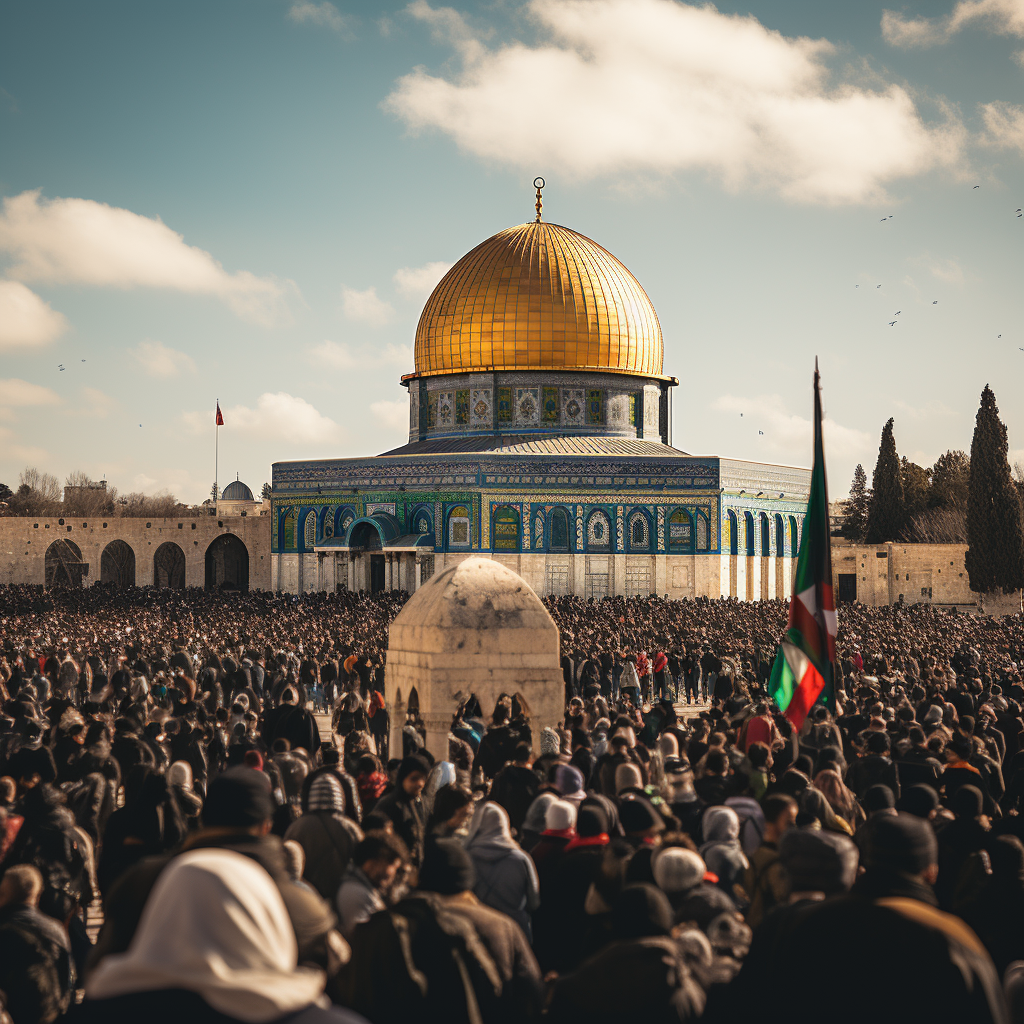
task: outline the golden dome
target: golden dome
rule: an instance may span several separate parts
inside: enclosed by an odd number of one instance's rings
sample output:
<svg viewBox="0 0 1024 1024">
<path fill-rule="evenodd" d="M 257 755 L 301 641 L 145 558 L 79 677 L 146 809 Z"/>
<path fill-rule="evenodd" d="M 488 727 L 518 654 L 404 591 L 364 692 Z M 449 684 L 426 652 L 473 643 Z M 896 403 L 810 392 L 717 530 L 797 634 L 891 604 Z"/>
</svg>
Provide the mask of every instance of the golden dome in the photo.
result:
<svg viewBox="0 0 1024 1024">
<path fill-rule="evenodd" d="M 539 221 L 506 229 L 481 243 L 455 264 L 433 291 L 421 314 L 415 338 L 415 370 L 417 375 L 499 370 L 567 370 L 610 371 L 654 377 L 662 375 L 663 339 L 655 308 L 639 283 L 620 261 L 594 241 L 563 226 Z"/>
</svg>

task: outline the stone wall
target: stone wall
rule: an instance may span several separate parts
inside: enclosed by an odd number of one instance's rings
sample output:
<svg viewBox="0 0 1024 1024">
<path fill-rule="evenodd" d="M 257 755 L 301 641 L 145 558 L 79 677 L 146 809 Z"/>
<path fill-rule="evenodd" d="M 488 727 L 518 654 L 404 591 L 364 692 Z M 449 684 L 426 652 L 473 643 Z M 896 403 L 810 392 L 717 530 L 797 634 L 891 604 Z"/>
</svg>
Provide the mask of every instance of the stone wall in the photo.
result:
<svg viewBox="0 0 1024 1024">
<path fill-rule="evenodd" d="M 855 577 L 856 600 L 870 606 L 884 606 L 903 601 L 910 604 L 926 603 L 969 610 L 980 610 L 979 595 L 971 591 L 965 563 L 966 544 L 911 544 L 889 543 L 874 545 L 860 545 L 832 539 L 833 580 L 837 601 L 850 599 L 850 576 Z"/>
<path fill-rule="evenodd" d="M 77 546 L 88 569 L 81 580 L 86 587 L 100 580 L 102 553 L 112 541 L 121 540 L 129 545 L 135 557 L 135 584 L 141 587 L 154 585 L 154 554 L 166 541 L 176 544 L 184 554 L 186 587 L 203 587 L 206 581 L 206 552 L 212 542 L 222 535 L 234 535 L 244 544 L 249 556 L 249 589 L 271 590 L 271 517 L 265 516 L 219 518 L 203 516 L 178 519 L 147 519 L 104 517 L 62 518 L 0 517 L 0 584 L 20 584 L 45 585 L 45 557 L 47 549 L 57 540 L 64 539 Z"/>
</svg>

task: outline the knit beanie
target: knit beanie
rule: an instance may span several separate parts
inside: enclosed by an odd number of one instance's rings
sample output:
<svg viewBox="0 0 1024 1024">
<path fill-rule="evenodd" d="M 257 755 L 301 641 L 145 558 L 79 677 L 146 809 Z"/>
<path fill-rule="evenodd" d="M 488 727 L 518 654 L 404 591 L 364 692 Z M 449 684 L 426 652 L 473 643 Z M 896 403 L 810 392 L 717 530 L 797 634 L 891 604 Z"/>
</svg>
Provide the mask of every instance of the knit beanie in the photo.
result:
<svg viewBox="0 0 1024 1024">
<path fill-rule="evenodd" d="M 573 829 L 576 821 L 576 806 L 568 801 L 560 800 L 554 800 L 548 806 L 545 813 L 545 831 L 563 831 Z"/>
<path fill-rule="evenodd" d="M 863 828 L 865 841 L 864 848 L 867 867 L 881 868 L 912 874 L 919 874 L 931 865 L 937 863 L 938 847 L 934 831 L 929 823 L 921 819 L 905 813 L 894 815 L 880 815 L 871 819 Z"/>
<path fill-rule="evenodd" d="M 669 894 L 687 891 L 701 882 L 706 871 L 706 865 L 698 854 L 688 849 L 677 847 L 671 847 L 657 851 L 652 861 L 654 880 L 661 890 Z"/>
<path fill-rule="evenodd" d="M 314 779 L 310 787 L 308 799 L 308 811 L 313 812 L 325 812 L 343 815 L 346 809 L 346 804 L 344 792 L 338 779 L 331 773 L 325 772 Z"/>
<path fill-rule="evenodd" d="M 851 888 L 856 877 L 858 862 L 858 850 L 848 837 L 824 830 L 795 828 L 785 831 L 779 842 L 779 858 L 790 880 L 791 891 L 808 891 L 823 892 L 829 895 L 847 891 Z"/>
<path fill-rule="evenodd" d="M 430 773 L 430 765 L 425 758 L 419 755 L 410 755 L 402 760 L 398 770 L 397 777 L 398 784 L 402 782 L 407 777 L 415 772 L 418 772 L 426 776 Z"/>
</svg>

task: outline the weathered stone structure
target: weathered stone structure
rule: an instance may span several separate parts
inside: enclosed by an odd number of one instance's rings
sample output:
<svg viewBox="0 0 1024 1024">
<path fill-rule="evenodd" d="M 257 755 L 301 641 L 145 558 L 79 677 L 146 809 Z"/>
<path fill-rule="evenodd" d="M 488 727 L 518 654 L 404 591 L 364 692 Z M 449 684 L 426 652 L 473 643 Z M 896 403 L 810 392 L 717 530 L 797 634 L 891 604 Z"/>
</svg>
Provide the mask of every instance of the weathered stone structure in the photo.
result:
<svg viewBox="0 0 1024 1024">
<path fill-rule="evenodd" d="M 225 585 L 237 589 L 270 589 L 270 516 L 197 517 L 176 519 L 144 519 L 101 516 L 53 518 L 21 517 L 0 518 L 0 584 L 13 584 L 89 586 L 98 581 L 118 586 L 221 587 Z"/>
<path fill-rule="evenodd" d="M 427 732 L 427 748 L 438 758 L 446 757 L 449 726 L 459 703 L 473 693 L 488 716 L 501 692 L 519 693 L 530 707 L 535 750 L 539 750 L 540 731 L 546 726 L 555 726 L 563 716 L 564 688 L 559 658 L 559 633 L 555 623 L 531 587 L 517 574 L 491 558 L 470 557 L 436 574 L 415 593 L 390 626 L 385 699 L 391 711 L 391 750 L 402 751 L 401 731 L 411 702 L 417 704 Z"/>
</svg>

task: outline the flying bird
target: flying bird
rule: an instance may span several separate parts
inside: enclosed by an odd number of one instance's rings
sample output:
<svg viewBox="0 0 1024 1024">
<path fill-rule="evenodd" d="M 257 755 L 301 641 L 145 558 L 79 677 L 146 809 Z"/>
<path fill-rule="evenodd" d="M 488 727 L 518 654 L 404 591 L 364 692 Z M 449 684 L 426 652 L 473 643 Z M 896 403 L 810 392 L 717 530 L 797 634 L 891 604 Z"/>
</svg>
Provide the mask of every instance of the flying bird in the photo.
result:
<svg viewBox="0 0 1024 1024">
<path fill-rule="evenodd" d="M 763 436 L 763 433 L 765 433 L 761 430 L 758 431 L 759 436 Z"/>
<path fill-rule="evenodd" d="M 896 316 L 900 315 L 901 311 L 897 311 L 893 314 Z"/>
<path fill-rule="evenodd" d="M 996 338 L 1000 338 L 1001 340 L 1002 335 L 1000 334 L 996 336 L 998 337 Z"/>
<path fill-rule="evenodd" d="M 938 300 L 933 300 L 932 304 L 938 304 Z"/>
<path fill-rule="evenodd" d="M 980 188 L 980 185 L 977 185 L 973 186 L 973 189 L 977 189 Z"/>
<path fill-rule="evenodd" d="M 895 324 L 899 321 L 895 321 L 889 322 L 889 326 L 891 327 L 896 325 Z"/>
<path fill-rule="evenodd" d="M 876 289 L 880 289 L 882 286 L 883 285 L 880 284 L 876 285 Z"/>
</svg>

